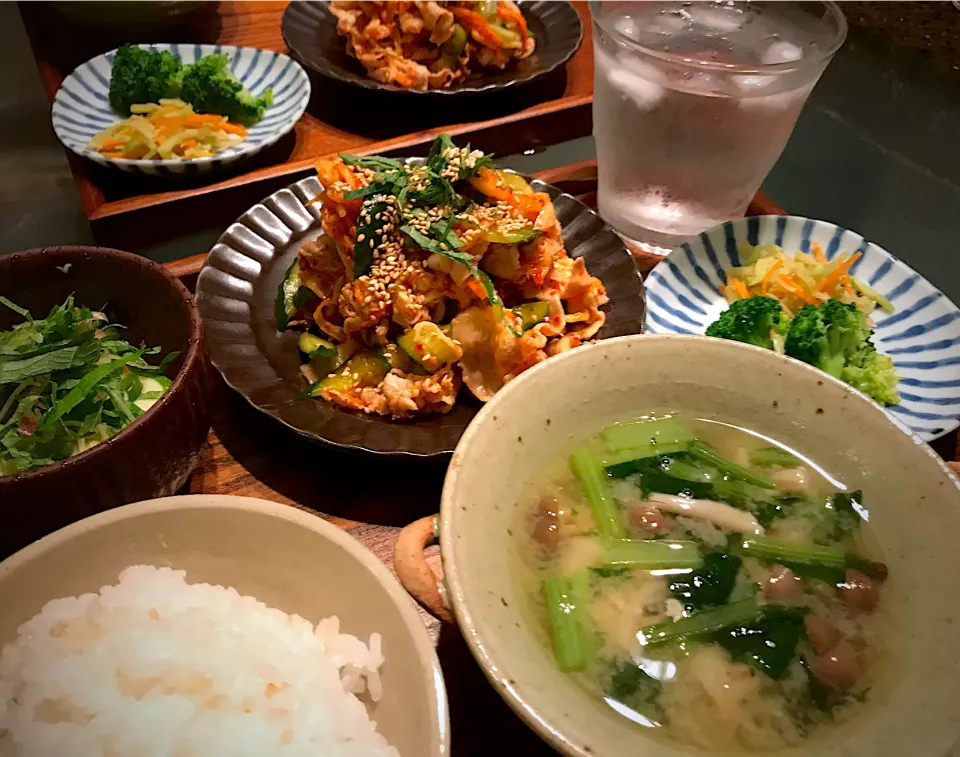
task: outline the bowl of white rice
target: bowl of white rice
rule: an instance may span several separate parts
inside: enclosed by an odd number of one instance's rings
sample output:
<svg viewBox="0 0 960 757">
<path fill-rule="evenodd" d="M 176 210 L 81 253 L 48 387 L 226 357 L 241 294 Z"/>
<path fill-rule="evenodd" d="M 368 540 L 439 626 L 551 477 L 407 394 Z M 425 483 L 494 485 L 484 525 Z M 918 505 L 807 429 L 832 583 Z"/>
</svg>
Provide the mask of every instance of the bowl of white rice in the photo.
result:
<svg viewBox="0 0 960 757">
<path fill-rule="evenodd" d="M 284 505 L 249 498 L 193 495 L 147 501 L 107 511 L 58 531 L 0 563 L 0 757 L 354 757 L 438 757 L 449 754 L 449 728 L 445 690 L 436 654 L 416 608 L 385 565 L 346 533 L 315 516 Z"/>
</svg>

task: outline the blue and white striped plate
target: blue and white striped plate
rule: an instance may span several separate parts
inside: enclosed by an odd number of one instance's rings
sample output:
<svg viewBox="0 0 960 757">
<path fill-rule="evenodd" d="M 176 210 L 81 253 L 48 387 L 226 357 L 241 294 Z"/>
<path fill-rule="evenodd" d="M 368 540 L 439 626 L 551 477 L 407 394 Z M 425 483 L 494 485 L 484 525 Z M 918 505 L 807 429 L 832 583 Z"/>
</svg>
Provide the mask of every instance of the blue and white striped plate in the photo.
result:
<svg viewBox="0 0 960 757">
<path fill-rule="evenodd" d="M 307 74 L 301 66 L 286 55 L 261 49 L 216 45 L 182 44 L 150 44 L 141 47 L 159 51 L 171 51 L 187 65 L 208 54 L 227 54 L 230 69 L 251 93 L 258 95 L 268 88 L 273 90 L 274 101 L 260 122 L 249 128 L 247 137 L 242 143 L 210 157 L 172 160 L 138 160 L 109 158 L 87 147 L 94 135 L 122 118 L 111 109 L 108 97 L 114 50 L 94 58 L 75 69 L 64 81 L 55 98 L 52 110 L 53 128 L 61 142 L 71 150 L 102 165 L 112 165 L 128 172 L 156 175 L 180 175 L 211 171 L 251 156 L 276 142 L 291 130 L 306 108 L 311 90 Z"/>
<path fill-rule="evenodd" d="M 891 300 L 897 311 L 890 315 L 877 310 L 871 315 L 876 324 L 874 343 L 879 351 L 892 357 L 901 380 L 898 389 L 902 399 L 899 405 L 885 408 L 892 417 L 928 442 L 960 426 L 960 309 L 920 275 L 885 250 L 857 234 L 829 223 L 800 217 L 764 216 L 744 218 L 721 224 L 680 245 L 653 269 L 646 283 L 647 303 L 645 326 L 646 333 L 702 334 L 728 305 L 717 289 L 725 282 L 725 268 L 740 265 L 737 243 L 776 244 L 788 252 L 809 251 L 813 242 L 819 243 L 829 259 L 843 252 L 863 252 L 850 271 Z"/>
</svg>

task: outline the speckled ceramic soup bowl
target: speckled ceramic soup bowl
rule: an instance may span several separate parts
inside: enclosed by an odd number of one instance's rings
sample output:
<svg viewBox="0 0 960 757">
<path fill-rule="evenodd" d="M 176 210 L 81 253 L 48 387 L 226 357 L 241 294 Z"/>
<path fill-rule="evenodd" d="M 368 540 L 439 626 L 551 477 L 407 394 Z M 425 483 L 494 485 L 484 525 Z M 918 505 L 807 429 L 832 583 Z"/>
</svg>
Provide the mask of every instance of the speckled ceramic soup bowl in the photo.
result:
<svg viewBox="0 0 960 757">
<path fill-rule="evenodd" d="M 884 590 L 895 618 L 894 659 L 865 706 L 845 726 L 819 728 L 802 747 L 777 754 L 888 757 L 932 757 L 949 754 L 960 730 L 960 592 L 956 582 L 960 572 L 960 484 L 928 446 L 893 422 L 873 402 L 816 369 L 764 349 L 705 337 L 637 336 L 609 340 L 563 354 L 522 375 L 497 395 L 472 422 L 452 458 L 442 497 L 439 533 L 448 604 L 481 667 L 507 703 L 557 751 L 579 757 L 689 757 L 692 751 L 623 718 L 558 669 L 542 631 L 532 628 L 532 615 L 506 557 L 516 546 L 508 531 L 516 526 L 525 487 L 538 470 L 605 425 L 647 413 L 668 411 L 739 425 L 785 443 L 818 463 L 852 489 L 863 489 L 873 533 L 880 543 L 891 574 Z M 426 522 L 409 527 L 399 542 L 397 567 L 405 584 L 442 615 L 430 578 L 416 571 L 420 542 L 427 541 Z"/>
</svg>

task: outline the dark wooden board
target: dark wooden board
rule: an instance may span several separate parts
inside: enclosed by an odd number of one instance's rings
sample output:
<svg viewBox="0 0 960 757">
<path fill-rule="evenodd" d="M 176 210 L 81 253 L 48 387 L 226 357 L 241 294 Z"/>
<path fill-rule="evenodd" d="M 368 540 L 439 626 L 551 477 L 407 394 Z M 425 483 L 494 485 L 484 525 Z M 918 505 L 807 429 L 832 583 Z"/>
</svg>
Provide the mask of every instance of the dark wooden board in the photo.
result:
<svg viewBox="0 0 960 757">
<path fill-rule="evenodd" d="M 418 154 L 439 133 L 446 131 L 486 151 L 506 155 L 582 137 L 590 134 L 593 79 L 592 35 L 586 2 L 574 3 L 584 25 L 584 40 L 578 52 L 564 67 L 544 79 L 501 95 L 472 98 L 431 98 L 431 102 L 391 99 L 311 74 L 313 93 L 307 111 L 292 131 L 277 144 L 224 174 L 184 180 L 161 179 L 129 174 L 96 165 L 69 152 L 68 159 L 86 212 L 98 242 L 122 246 L 144 227 L 152 227 L 151 243 L 230 221 L 244 209 L 309 169 L 317 158 L 337 152 Z M 249 46 L 288 52 L 281 34 L 281 19 L 287 2 L 226 2 L 211 2 L 173 26 L 160 26 L 135 32 L 82 25 L 58 12 L 56 4 L 22 2 L 20 8 L 45 92 L 51 102 L 65 77 L 79 64 L 125 42 L 194 42 Z"/>
</svg>

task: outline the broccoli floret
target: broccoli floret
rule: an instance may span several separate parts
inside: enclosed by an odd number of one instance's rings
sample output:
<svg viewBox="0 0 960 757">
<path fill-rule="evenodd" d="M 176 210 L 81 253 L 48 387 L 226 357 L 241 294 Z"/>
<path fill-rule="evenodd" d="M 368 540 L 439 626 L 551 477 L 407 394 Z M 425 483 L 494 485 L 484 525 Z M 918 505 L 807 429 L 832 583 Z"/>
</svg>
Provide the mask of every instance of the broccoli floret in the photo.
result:
<svg viewBox="0 0 960 757">
<path fill-rule="evenodd" d="M 248 126 L 255 124 L 262 118 L 267 107 L 272 104 L 272 93 L 269 89 L 264 92 L 262 97 L 257 97 L 248 92 L 228 68 L 228 59 L 226 55 L 207 55 L 187 68 L 183 76 L 181 97 L 199 113 L 214 113 L 226 116 L 229 120 Z"/>
<path fill-rule="evenodd" d="M 850 385 L 866 394 L 882 405 L 896 405 L 901 401 L 896 389 L 899 378 L 896 373 L 892 359 L 888 356 L 877 352 L 872 343 L 868 340 L 843 369 L 840 378 Z"/>
<path fill-rule="evenodd" d="M 871 331 L 865 314 L 850 303 L 843 303 L 837 300 L 828 300 L 818 306 L 807 305 L 796 314 L 790 326 L 785 345 L 786 354 L 819 368 L 838 378 L 842 378 L 843 369 L 869 342 Z"/>
<path fill-rule="evenodd" d="M 180 94 L 180 78 L 182 74 L 182 63 L 176 56 L 166 51 L 159 52 L 144 49 L 132 44 L 127 44 L 120 48 L 115 55 L 111 75 L 109 93 L 109 101 L 114 110 L 124 116 L 130 115 L 130 106 L 134 104 L 157 103 L 161 98 L 176 97 Z"/>
<path fill-rule="evenodd" d="M 784 334 L 790 322 L 784 315 L 779 301 L 773 297 L 757 296 L 750 298 L 734 301 L 706 331 L 707 336 L 724 338 L 743 342 L 769 349 L 775 349 L 774 338 L 776 334 Z"/>
</svg>

